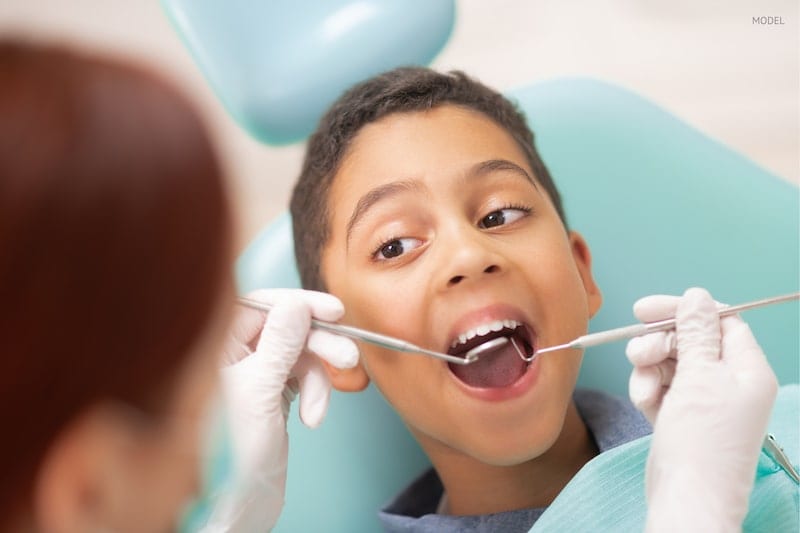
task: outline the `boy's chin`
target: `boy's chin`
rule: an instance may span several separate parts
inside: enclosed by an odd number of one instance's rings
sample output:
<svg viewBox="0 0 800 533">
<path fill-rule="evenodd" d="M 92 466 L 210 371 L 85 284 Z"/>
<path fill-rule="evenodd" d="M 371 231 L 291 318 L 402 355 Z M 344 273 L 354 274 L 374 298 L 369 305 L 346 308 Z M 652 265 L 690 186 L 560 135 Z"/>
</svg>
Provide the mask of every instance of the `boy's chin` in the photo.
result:
<svg viewBox="0 0 800 533">
<path fill-rule="evenodd" d="M 516 431 L 514 435 L 507 435 L 499 436 L 495 439 L 481 439 L 483 442 L 472 442 L 470 446 L 461 451 L 474 459 L 489 466 L 504 467 L 513 467 L 536 459 L 546 454 L 558 440 L 561 424 L 547 424 L 548 428 L 543 424 L 529 432 Z"/>
<path fill-rule="evenodd" d="M 469 455 L 474 459 L 479 462 L 489 466 L 500 467 L 515 467 L 536 459 L 542 456 L 548 451 L 549 447 L 545 447 L 534 449 L 527 447 L 527 449 L 508 450 L 489 450 L 478 452 Z"/>
</svg>

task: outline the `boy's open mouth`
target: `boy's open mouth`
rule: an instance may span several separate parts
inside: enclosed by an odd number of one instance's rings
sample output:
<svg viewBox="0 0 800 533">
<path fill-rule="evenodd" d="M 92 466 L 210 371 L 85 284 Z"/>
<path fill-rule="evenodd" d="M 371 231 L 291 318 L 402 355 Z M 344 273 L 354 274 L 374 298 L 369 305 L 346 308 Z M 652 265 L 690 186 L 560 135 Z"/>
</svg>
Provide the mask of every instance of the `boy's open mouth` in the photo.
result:
<svg viewBox="0 0 800 533">
<path fill-rule="evenodd" d="M 489 388 L 503 388 L 511 385 L 524 375 L 529 364 L 521 358 L 511 341 L 494 350 L 483 354 L 478 360 L 468 365 L 447 364 L 451 371 L 459 380 L 472 387 Z M 528 356 L 533 355 L 535 342 L 531 328 L 514 320 L 496 320 L 472 329 L 461 334 L 451 342 L 448 354 L 463 357 L 470 349 L 498 337 L 506 337 L 515 342 L 518 348 Z"/>
</svg>

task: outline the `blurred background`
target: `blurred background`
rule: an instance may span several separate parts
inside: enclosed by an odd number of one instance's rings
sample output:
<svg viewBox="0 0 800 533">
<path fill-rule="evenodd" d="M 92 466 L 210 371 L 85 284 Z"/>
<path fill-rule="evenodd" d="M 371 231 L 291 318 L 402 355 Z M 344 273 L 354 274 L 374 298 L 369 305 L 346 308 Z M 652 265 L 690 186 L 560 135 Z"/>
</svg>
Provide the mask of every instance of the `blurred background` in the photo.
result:
<svg viewBox="0 0 800 533">
<path fill-rule="evenodd" d="M 792 183 L 800 183 L 800 66 L 797 0 L 733 0 L 723 1 L 658 0 L 555 1 L 533 0 L 458 0 L 455 27 L 452 37 L 432 66 L 438 69 L 460 69 L 503 91 L 536 81 L 567 76 L 587 76 L 609 81 L 642 94 L 708 135 L 741 152 L 772 173 Z M 83 48 L 101 47 L 104 51 L 146 62 L 178 84 L 197 104 L 211 128 L 231 178 L 231 186 L 240 216 L 240 249 L 270 220 L 284 210 L 301 164 L 303 146 L 270 147 L 253 140 L 229 118 L 200 73 L 157 0 L 0 0 L 0 34 L 78 45 Z M 780 17 L 782 24 L 754 25 L 752 17 Z"/>
</svg>

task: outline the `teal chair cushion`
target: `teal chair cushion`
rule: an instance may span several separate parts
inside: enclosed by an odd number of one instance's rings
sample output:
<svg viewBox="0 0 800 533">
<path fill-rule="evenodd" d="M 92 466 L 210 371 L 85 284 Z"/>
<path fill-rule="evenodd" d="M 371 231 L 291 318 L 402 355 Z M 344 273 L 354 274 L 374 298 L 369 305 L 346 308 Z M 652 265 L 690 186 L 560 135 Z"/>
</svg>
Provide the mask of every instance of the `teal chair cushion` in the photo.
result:
<svg viewBox="0 0 800 533">
<path fill-rule="evenodd" d="M 652 293 L 681 294 L 688 286 L 705 286 L 721 301 L 733 303 L 799 290 L 798 189 L 632 92 L 590 79 L 563 79 L 524 87 L 509 94 L 527 114 L 541 153 L 563 195 L 570 226 L 585 236 L 593 252 L 595 276 L 604 294 L 604 305 L 590 325 L 590 332 L 632 323 L 631 304 L 640 297 Z M 306 430 L 293 415 L 290 424 L 291 448 L 285 510 L 275 531 L 323 531 L 372 532 L 379 530 L 376 509 L 427 466 L 427 460 L 385 400 L 371 387 L 362 394 L 333 394 L 329 416 L 319 430 Z M 297 287 L 289 217 L 283 214 L 259 235 L 238 260 L 237 273 L 241 293 L 261 287 Z M 798 381 L 798 322 L 800 318 L 797 304 L 787 304 L 748 313 L 746 317 L 783 384 Z M 624 355 L 624 343 L 616 343 L 587 350 L 578 384 L 625 396 L 630 367 Z"/>
<path fill-rule="evenodd" d="M 311 2 L 287 0 L 160 0 L 165 12 L 219 99 L 237 123 L 255 138 L 268 144 L 286 144 L 303 140 L 312 132 L 323 113 L 344 90 L 356 83 L 380 72 L 402 65 L 430 63 L 450 38 L 455 18 L 455 0 L 330 0 Z"/>
</svg>

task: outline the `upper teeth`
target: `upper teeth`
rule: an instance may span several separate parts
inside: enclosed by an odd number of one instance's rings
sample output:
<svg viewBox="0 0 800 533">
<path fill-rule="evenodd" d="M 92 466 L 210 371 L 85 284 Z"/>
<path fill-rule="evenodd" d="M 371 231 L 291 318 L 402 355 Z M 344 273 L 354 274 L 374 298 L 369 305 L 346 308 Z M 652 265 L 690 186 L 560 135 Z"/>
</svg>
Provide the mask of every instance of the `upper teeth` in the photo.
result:
<svg viewBox="0 0 800 533">
<path fill-rule="evenodd" d="M 451 345 L 451 348 L 455 348 L 460 344 L 464 344 L 477 336 L 482 336 L 487 334 L 490 332 L 499 331 L 505 328 L 514 329 L 522 324 L 514 320 L 507 319 L 505 320 L 498 320 L 479 325 L 462 333 L 455 339 Z"/>
</svg>

